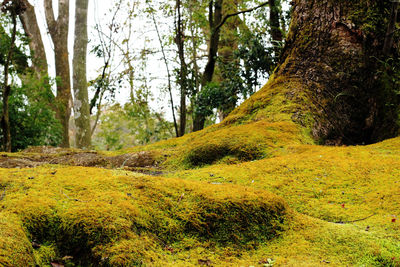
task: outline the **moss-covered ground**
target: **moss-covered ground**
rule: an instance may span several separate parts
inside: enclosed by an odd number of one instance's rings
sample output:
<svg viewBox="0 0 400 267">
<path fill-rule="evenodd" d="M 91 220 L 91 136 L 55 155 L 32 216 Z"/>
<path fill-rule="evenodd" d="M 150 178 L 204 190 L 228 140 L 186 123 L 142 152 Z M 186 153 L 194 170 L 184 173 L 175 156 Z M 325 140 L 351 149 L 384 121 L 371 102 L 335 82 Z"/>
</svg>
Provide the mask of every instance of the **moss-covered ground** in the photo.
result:
<svg viewBox="0 0 400 267">
<path fill-rule="evenodd" d="M 44 148 L 33 148 L 17 153 L 0 155 L 0 266 L 262 266 L 400 266 L 400 138 L 391 139 L 374 145 L 346 147 L 331 147 L 314 145 L 307 130 L 310 123 L 303 108 L 301 95 L 296 93 L 296 83 L 290 83 L 282 87 L 281 80 L 272 80 L 268 85 L 233 112 L 224 122 L 201 131 L 151 145 L 112 152 L 102 152 Z M 292 102 L 284 102 L 288 96 L 293 96 Z M 274 85 L 283 89 L 277 94 Z"/>
<path fill-rule="evenodd" d="M 400 266 L 400 137 L 372 145 L 351 147 L 326 147 L 307 144 L 300 131 L 289 123 L 275 123 L 259 121 L 252 124 L 208 129 L 183 138 L 166 141 L 144 148 L 165 159 L 157 167 L 159 176 L 151 176 L 129 171 L 123 167 L 114 169 L 47 164 L 30 168 L 0 168 L 0 266 L 50 266 L 56 264 L 67 266 L 87 266 L 91 265 L 114 266 L 197 266 L 323 266 Z M 21 159 L 29 155 L 31 160 L 38 157 L 39 152 L 28 151 L 17 154 L 9 154 L 1 158 Z M 215 148 L 220 144 L 224 149 Z"/>
</svg>

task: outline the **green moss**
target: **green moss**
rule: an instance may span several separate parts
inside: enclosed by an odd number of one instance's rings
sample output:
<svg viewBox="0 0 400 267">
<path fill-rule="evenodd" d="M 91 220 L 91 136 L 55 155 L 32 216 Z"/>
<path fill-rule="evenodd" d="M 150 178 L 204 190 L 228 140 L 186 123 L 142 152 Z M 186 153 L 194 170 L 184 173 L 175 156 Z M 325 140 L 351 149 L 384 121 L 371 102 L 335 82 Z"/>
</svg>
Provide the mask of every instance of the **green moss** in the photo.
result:
<svg viewBox="0 0 400 267">
<path fill-rule="evenodd" d="M 35 264 L 32 247 L 28 239 L 26 234 L 21 225 L 19 218 L 11 213 L 4 211 L 0 211 L 0 266 L 34 266 Z"/>
<path fill-rule="evenodd" d="M 146 264 L 159 258 L 157 251 L 161 250 L 167 244 L 178 242 L 187 236 L 193 237 L 201 242 L 212 242 L 217 245 L 225 246 L 229 245 L 244 246 L 250 242 L 270 240 L 283 231 L 288 213 L 287 207 L 282 199 L 263 191 L 246 189 L 239 186 L 218 185 L 130 174 L 126 172 L 77 167 L 57 167 L 57 173 L 52 175 L 55 166 L 32 169 L 10 170 L 0 169 L 0 183 L 6 185 L 6 195 L 1 204 L 0 212 L 14 214 L 12 218 L 20 220 L 26 232 L 22 228 L 14 233 L 12 219 L 7 218 L 1 226 L 0 238 L 6 240 L 2 243 L 1 252 L 10 258 L 1 259 L 0 264 L 25 260 L 26 264 L 18 266 L 28 266 L 28 259 L 33 264 L 35 256 L 36 263 L 45 266 L 52 259 L 61 259 L 65 256 L 72 256 L 74 263 L 86 266 L 90 264 L 109 264 L 117 266 L 129 266 Z M 43 246 L 33 252 L 32 247 L 26 236 Z"/>
<path fill-rule="evenodd" d="M 57 253 L 58 255 L 56 248 L 53 244 L 41 244 L 40 247 L 34 250 L 34 254 L 35 260 L 37 265 L 42 266 L 51 266 L 50 263 L 56 259 L 57 259 Z"/>
</svg>

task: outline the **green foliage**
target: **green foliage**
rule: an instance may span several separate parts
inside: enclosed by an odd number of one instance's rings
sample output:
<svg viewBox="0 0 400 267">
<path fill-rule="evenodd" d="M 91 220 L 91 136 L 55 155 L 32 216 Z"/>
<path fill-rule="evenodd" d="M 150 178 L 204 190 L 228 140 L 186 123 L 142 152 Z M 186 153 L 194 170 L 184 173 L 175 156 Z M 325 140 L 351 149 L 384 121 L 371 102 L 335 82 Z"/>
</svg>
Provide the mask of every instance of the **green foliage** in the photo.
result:
<svg viewBox="0 0 400 267">
<path fill-rule="evenodd" d="M 39 81 L 32 78 L 29 83 L 20 86 L 14 85 L 12 88 L 10 98 L 10 118 L 12 142 L 12 150 L 15 151 L 27 148 L 29 146 L 40 146 L 45 145 L 56 146 L 60 143 L 62 131 L 60 123 L 55 117 L 55 113 L 50 106 L 50 103 L 54 103 L 54 97 L 51 91 L 50 86 L 47 80 L 43 81 Z"/>
<path fill-rule="evenodd" d="M 100 121 L 97 129 L 94 135 L 93 142 L 96 148 L 104 150 L 116 150 L 132 146 L 152 143 L 172 137 L 172 123 L 169 122 L 163 119 L 162 115 L 152 111 L 145 105 L 138 103 L 129 103 L 121 107 L 118 103 L 105 110 L 100 117 Z"/>
<path fill-rule="evenodd" d="M 241 75 L 246 85 L 243 89 L 242 94 L 244 98 L 246 98 L 254 93 L 257 88 L 261 85 L 261 79 L 268 75 L 272 73 L 277 63 L 276 59 L 273 55 L 275 47 L 268 47 L 264 40 L 260 34 L 244 33 L 241 38 L 241 44 L 238 49 L 235 53 L 235 57 L 243 64 L 240 69 Z"/>
<path fill-rule="evenodd" d="M 221 74 L 220 80 L 212 82 L 205 86 L 197 95 L 192 94 L 195 99 L 194 112 L 205 116 L 209 116 L 213 114 L 215 109 L 222 110 L 226 115 L 234 109 L 241 98 L 246 99 L 252 95 L 259 87 L 266 77 L 272 73 L 277 63 L 276 51 L 276 47 L 268 45 L 261 33 L 253 33 L 246 31 L 240 36 L 238 49 L 234 51 L 233 58 L 230 62 L 222 62 L 221 58 L 217 58 L 218 69 Z"/>
</svg>

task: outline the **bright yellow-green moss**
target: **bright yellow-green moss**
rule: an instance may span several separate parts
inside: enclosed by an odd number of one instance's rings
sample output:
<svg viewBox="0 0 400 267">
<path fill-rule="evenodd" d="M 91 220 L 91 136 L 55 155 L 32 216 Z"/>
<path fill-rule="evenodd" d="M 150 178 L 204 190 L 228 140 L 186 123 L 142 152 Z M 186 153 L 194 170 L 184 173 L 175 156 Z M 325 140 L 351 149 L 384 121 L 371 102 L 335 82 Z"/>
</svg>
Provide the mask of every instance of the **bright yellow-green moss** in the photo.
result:
<svg viewBox="0 0 400 267">
<path fill-rule="evenodd" d="M 35 263 L 33 255 L 33 250 L 31 245 L 23 229 L 22 230 L 20 219 L 16 216 L 6 211 L 0 211 L 0 266 L 34 266 Z"/>
<path fill-rule="evenodd" d="M 4 198 L 0 202 L 0 212 L 15 215 L 2 217 L 0 237 L 3 245 L 1 254 L 10 257 L 0 261 L 0 265 L 7 265 L 11 260 L 15 260 L 13 255 L 18 252 L 18 262 L 32 263 L 34 253 L 37 263 L 41 264 L 50 258 L 59 262 L 66 256 L 73 256 L 76 264 L 84 265 L 100 263 L 115 266 L 130 266 L 160 260 L 166 247 L 189 237 L 195 239 L 197 244 L 208 242 L 214 246 L 252 246 L 276 237 L 282 231 L 290 212 L 282 199 L 265 191 L 255 190 L 233 185 L 220 185 L 131 174 L 127 172 L 94 168 L 48 166 L 31 169 L 0 169 L 0 184 L 5 190 Z M 34 252 L 26 236 L 31 240 L 44 245 Z M 21 221 L 25 231 L 18 229 L 18 223 L 14 224 L 14 220 Z"/>
<path fill-rule="evenodd" d="M 287 154 L 267 159 L 233 165 L 215 165 L 200 169 L 174 173 L 169 176 L 193 180 L 205 181 L 226 184 L 237 184 L 273 192 L 287 200 L 290 206 L 298 212 L 321 220 L 317 225 L 312 234 L 312 249 L 310 243 L 297 244 L 296 249 L 297 253 L 296 260 L 301 261 L 312 251 L 315 255 L 322 254 L 329 255 L 330 261 L 340 265 L 393 266 L 399 266 L 400 245 L 400 137 L 369 146 L 345 147 L 328 147 L 303 145 L 290 147 L 286 150 Z M 367 242 L 368 251 L 355 243 Z M 282 253 L 282 243 L 273 252 Z M 294 237 L 288 237 L 286 232 L 285 237 L 295 243 Z M 337 240 L 337 235 L 341 235 L 342 240 Z M 309 219 L 304 223 L 308 227 Z M 344 251 L 337 251 L 341 246 Z M 392 258 L 399 259 L 392 263 Z M 282 259 L 283 264 L 289 259 Z M 304 265 L 312 264 L 307 261 Z M 298 266 L 290 259 L 293 265 Z"/>
<path fill-rule="evenodd" d="M 307 97 L 302 89 L 304 86 L 301 81 L 291 78 L 289 79 L 283 76 L 276 77 L 273 75 L 265 86 L 232 112 L 222 123 L 222 125 L 228 125 L 234 123 L 247 123 L 260 120 L 265 120 L 269 122 L 290 122 L 295 121 L 304 127 L 311 127 L 311 119 L 304 116 L 304 114 L 310 113 L 312 108 L 309 104 L 305 105 Z"/>
<path fill-rule="evenodd" d="M 276 78 L 272 77 L 264 87 L 232 112 L 222 123 L 207 128 L 202 131 L 188 134 L 180 138 L 173 139 L 142 147 L 136 147 L 117 152 L 117 154 L 129 153 L 141 151 L 152 151 L 157 160 L 163 168 L 172 169 L 190 168 L 220 162 L 239 162 L 255 160 L 280 154 L 288 146 L 296 144 L 314 144 L 310 132 L 313 122 L 311 118 L 311 107 L 304 104 L 307 98 L 302 91 L 302 83 L 294 79 Z"/>
<path fill-rule="evenodd" d="M 74 256 L 73 263 L 86 266 L 90 263 L 109 264 L 113 266 L 159 265 L 168 266 L 193 266 L 204 264 L 219 266 L 260 266 L 271 260 L 278 266 L 321 266 L 329 263 L 333 266 L 398 266 L 400 254 L 400 214 L 400 137 L 372 145 L 353 147 L 326 147 L 300 144 L 293 136 L 299 136 L 291 124 L 260 121 L 252 124 L 209 130 L 195 134 L 189 150 L 213 141 L 207 131 L 213 132 L 216 140 L 224 140 L 230 129 L 238 130 L 238 134 L 232 132 L 232 142 L 225 140 L 229 144 L 252 143 L 271 144 L 273 156 L 250 162 L 239 162 L 237 154 L 218 161 L 231 164 L 219 164 L 191 170 L 182 170 L 166 173 L 167 178 L 146 176 L 125 171 L 78 167 L 46 166 L 29 169 L 0 169 L 0 197 L 5 192 L 0 204 L 0 239 L 1 263 L 7 265 L 12 260 L 29 264 L 38 263 L 44 267 L 50 259 L 60 263 L 65 256 Z M 280 146 L 267 138 L 275 134 L 287 145 Z M 32 239 L 43 246 L 35 250 L 31 246 Z M 246 132 L 246 126 L 254 127 L 254 135 Z M 185 157 L 182 146 L 185 139 L 176 148 Z M 266 141 L 256 138 L 261 134 Z M 247 135 L 248 141 L 240 138 Z"/>
<path fill-rule="evenodd" d="M 302 129 L 294 123 L 289 121 L 277 122 L 270 122 L 266 119 L 246 124 L 232 125 L 225 126 L 221 125 L 210 127 L 202 131 L 189 134 L 182 137 L 161 142 L 144 147 L 138 147 L 126 150 L 118 153 L 136 152 L 144 149 L 153 152 L 163 167 L 169 169 L 177 169 L 188 168 L 216 163 L 221 160 L 229 162 L 237 162 L 250 161 L 277 155 L 284 151 L 287 146 L 304 143 L 312 143 L 308 136 L 302 132 Z"/>
</svg>

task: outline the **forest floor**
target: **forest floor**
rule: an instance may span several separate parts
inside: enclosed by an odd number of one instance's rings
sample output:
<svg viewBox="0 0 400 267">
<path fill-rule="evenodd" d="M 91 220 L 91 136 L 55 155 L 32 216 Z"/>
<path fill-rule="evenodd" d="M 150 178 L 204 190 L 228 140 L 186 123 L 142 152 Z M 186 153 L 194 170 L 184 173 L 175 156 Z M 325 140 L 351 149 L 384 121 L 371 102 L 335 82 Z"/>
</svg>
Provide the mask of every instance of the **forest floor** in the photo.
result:
<svg viewBox="0 0 400 267">
<path fill-rule="evenodd" d="M 216 126 L 201 132 L 143 147 L 138 147 L 116 152 L 101 152 L 42 147 L 31 148 L 18 153 L 0 153 L 0 266 L 86 266 L 90 264 L 108 266 L 323 266 L 400 266 L 400 137 L 368 146 L 331 147 L 312 145 L 293 124 L 258 121 L 245 125 L 224 127 Z"/>
</svg>

